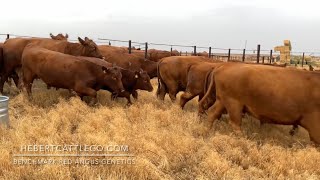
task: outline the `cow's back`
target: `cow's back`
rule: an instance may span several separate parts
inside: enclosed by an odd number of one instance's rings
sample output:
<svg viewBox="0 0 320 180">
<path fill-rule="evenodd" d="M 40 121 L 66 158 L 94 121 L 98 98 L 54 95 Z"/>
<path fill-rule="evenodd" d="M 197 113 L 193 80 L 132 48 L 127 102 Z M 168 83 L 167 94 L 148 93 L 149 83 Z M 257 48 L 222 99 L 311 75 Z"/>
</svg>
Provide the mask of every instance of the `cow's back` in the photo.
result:
<svg viewBox="0 0 320 180">
<path fill-rule="evenodd" d="M 137 59 L 139 59 L 139 58 L 131 54 L 127 54 L 123 52 L 122 48 L 117 48 L 109 46 L 99 46 L 99 49 L 102 54 L 107 62 L 111 63 L 123 68 L 128 69 L 135 70 L 139 70 L 141 67 L 141 65 Z"/>
<path fill-rule="evenodd" d="M 99 65 L 99 66 L 109 68 L 107 67 L 112 67 L 112 64 L 102 59 L 92 57 L 78 56 L 76 57 L 82 60 L 86 61 Z"/>
<path fill-rule="evenodd" d="M 88 61 L 81 60 L 77 57 L 53 51 L 49 50 L 30 44 L 25 49 L 22 56 L 22 65 L 23 69 L 27 69 L 35 74 L 44 81 L 48 85 L 60 88 L 72 89 L 77 81 L 82 80 L 86 80 L 89 78 L 95 78 L 91 75 L 97 71 L 97 65 Z"/>
<path fill-rule="evenodd" d="M 172 81 L 179 82 L 179 84 L 183 87 L 181 88 L 185 88 L 187 83 L 187 78 L 188 72 L 192 66 L 198 64 L 206 62 L 208 60 L 202 57 L 192 56 L 170 56 L 172 57 L 167 57 L 160 60 L 159 63 L 159 74 L 161 78 L 165 81 L 167 80 Z"/>
<path fill-rule="evenodd" d="M 42 47 L 56 51 L 63 52 L 67 42 L 49 39 L 43 38 L 16 38 L 12 39 L 9 39 L 5 42 L 3 46 L 4 62 L 7 63 L 11 64 L 15 66 L 19 65 L 21 63 L 21 59 L 23 51 L 26 46 L 31 43 L 35 45 L 38 45 Z"/>
</svg>

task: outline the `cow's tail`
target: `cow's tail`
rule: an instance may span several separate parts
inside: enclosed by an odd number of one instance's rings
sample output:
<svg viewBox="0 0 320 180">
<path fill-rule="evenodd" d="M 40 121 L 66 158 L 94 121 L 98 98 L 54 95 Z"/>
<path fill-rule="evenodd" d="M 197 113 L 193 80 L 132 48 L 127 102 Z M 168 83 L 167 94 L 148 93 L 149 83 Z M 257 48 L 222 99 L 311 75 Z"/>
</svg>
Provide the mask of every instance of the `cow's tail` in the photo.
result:
<svg viewBox="0 0 320 180">
<path fill-rule="evenodd" d="M 4 57 L 3 48 L 4 47 L 0 46 L 0 71 L 1 73 L 0 73 L 2 76 L 2 73 L 4 70 Z"/>
<path fill-rule="evenodd" d="M 209 79 L 211 76 L 210 76 L 212 72 L 213 69 L 210 69 L 206 74 L 204 84 L 204 88 L 203 86 L 204 90 L 203 88 L 203 93 L 206 94 L 208 86 L 209 85 L 208 82 L 210 82 Z"/>
<path fill-rule="evenodd" d="M 161 81 L 160 83 L 161 79 L 159 68 L 161 61 L 162 60 L 160 60 L 157 65 L 157 72 L 158 84 L 158 88 L 156 93 L 157 97 L 158 97 L 160 93 Z"/>
<path fill-rule="evenodd" d="M 208 107 L 209 103 L 211 105 L 212 100 L 211 97 L 213 94 L 215 90 L 215 86 L 214 73 L 214 69 L 212 69 L 207 72 L 204 85 L 204 97 L 200 100 L 199 105 L 199 114 L 203 114 Z"/>
</svg>

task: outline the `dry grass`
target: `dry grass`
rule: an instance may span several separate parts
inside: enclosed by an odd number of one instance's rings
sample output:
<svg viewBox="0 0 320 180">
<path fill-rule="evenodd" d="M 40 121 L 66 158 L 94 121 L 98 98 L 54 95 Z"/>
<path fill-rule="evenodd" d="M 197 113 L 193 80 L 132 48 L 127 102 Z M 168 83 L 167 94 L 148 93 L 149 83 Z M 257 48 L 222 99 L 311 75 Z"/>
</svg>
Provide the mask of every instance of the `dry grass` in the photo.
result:
<svg viewBox="0 0 320 180">
<path fill-rule="evenodd" d="M 141 92 L 137 101 L 130 108 L 125 107 L 126 101 L 122 99 L 112 103 L 109 92 L 99 92 L 99 106 L 89 106 L 78 98 L 70 96 L 67 90 L 47 90 L 42 83 L 37 82 L 34 91 L 34 99 L 30 103 L 24 95 L 11 86 L 10 115 L 11 128 L 0 128 L 0 179 L 7 179 L 320 179 L 320 152 L 310 144 L 307 132 L 301 128 L 293 138 L 289 134 L 290 126 L 264 125 L 260 127 L 259 122 L 249 117 L 243 120 L 244 137 L 235 136 L 227 123 L 228 117 L 224 116 L 223 120 L 216 123 L 216 131 L 211 133 L 208 138 L 198 137 L 198 129 L 202 128 L 201 120 L 197 116 L 197 99 L 186 105 L 186 110 L 182 111 L 176 103 L 172 103 L 167 97 L 164 103 L 156 99 L 155 93 Z M 135 165 L 100 165 L 86 166 L 64 165 L 26 165 L 22 166 L 14 165 L 12 161 L 12 154 L 17 153 L 21 145 L 34 144 L 112 144 L 112 143 L 129 145 L 130 153 L 134 154 L 136 159 Z M 156 88 L 156 80 L 152 81 Z"/>
</svg>

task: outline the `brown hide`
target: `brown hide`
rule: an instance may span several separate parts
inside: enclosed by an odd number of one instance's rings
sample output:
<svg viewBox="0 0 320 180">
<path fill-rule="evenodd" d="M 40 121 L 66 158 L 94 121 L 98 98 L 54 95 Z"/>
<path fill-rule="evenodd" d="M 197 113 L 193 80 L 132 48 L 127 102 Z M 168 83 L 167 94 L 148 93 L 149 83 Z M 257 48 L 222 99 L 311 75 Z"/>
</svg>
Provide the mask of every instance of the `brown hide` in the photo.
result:
<svg viewBox="0 0 320 180">
<path fill-rule="evenodd" d="M 208 85 L 210 84 L 210 74 L 212 70 L 218 67 L 224 63 L 220 62 L 203 62 L 201 63 L 192 65 L 189 69 L 187 76 L 187 83 L 185 91 L 181 96 L 180 99 L 180 104 L 181 108 L 184 108 L 185 104 L 192 99 L 197 96 L 199 96 L 199 102 L 203 97 L 204 95 Z M 209 99 L 211 100 L 207 102 L 210 104 L 213 104 L 215 100 L 216 99 Z"/>
<path fill-rule="evenodd" d="M 149 75 L 144 71 L 132 71 L 125 69 L 121 68 L 122 78 L 122 83 L 125 89 L 125 91 L 124 92 L 116 93 L 109 89 L 105 88 L 103 88 L 112 92 L 112 97 L 113 99 L 117 97 L 124 97 L 127 99 L 128 103 L 128 105 L 132 104 L 130 97 L 131 93 L 136 100 L 138 95 L 136 90 L 145 90 L 150 92 L 154 89 L 153 88 L 151 84 Z"/>
<path fill-rule="evenodd" d="M 320 142 L 320 74 L 318 73 L 285 68 L 280 68 L 268 66 L 226 63 L 213 71 L 211 77 L 211 81 L 215 84 L 217 100 L 214 105 L 210 108 L 207 121 L 209 129 L 211 129 L 213 121 L 219 118 L 224 109 L 228 110 L 232 126 L 238 133 L 241 129 L 241 124 L 242 112 L 246 112 L 263 122 L 287 125 L 300 125 L 306 129 L 309 133 L 311 140 L 319 144 Z M 203 100 L 212 92 L 213 83 L 212 82 Z"/>
<path fill-rule="evenodd" d="M 67 41 L 69 36 L 68 35 L 67 33 L 64 37 L 64 35 L 60 33 L 57 35 L 56 36 L 51 33 L 50 32 L 50 37 L 54 40 L 63 40 Z"/>
<path fill-rule="evenodd" d="M 53 87 L 73 90 L 78 93 L 81 97 L 86 95 L 96 97 L 96 91 L 100 89 L 103 86 L 107 86 L 117 92 L 123 91 L 124 89 L 121 80 L 121 71 L 117 68 L 106 68 L 91 62 L 82 60 L 81 57 L 77 57 L 53 51 L 29 44 L 25 49 L 22 56 L 22 60 L 23 80 L 29 95 L 31 95 L 31 89 L 32 83 L 35 78 L 40 78 L 48 85 Z"/>
<path fill-rule="evenodd" d="M 193 65 L 200 64 L 206 62 L 218 62 L 208 58 L 197 56 L 174 56 L 172 57 L 163 58 L 163 59 L 159 61 L 158 68 L 158 86 L 157 95 L 159 99 L 164 100 L 166 94 L 169 93 L 170 98 L 174 101 L 176 98 L 176 94 L 180 91 L 185 91 L 187 86 L 188 78 L 188 73 L 190 69 Z"/>
<path fill-rule="evenodd" d="M 106 45 L 102 46 L 98 46 L 102 54 L 105 58 L 105 60 L 118 66 L 132 71 L 140 71 L 141 69 L 147 72 L 151 79 L 157 76 L 157 63 L 137 56 L 133 54 L 124 53 L 120 48 L 109 46 L 104 46 Z"/>
<path fill-rule="evenodd" d="M 2 69 L 3 63 L 3 43 L 0 43 L 0 71 Z"/>
<path fill-rule="evenodd" d="M 3 59 L 2 76 L 0 86 L 0 91 L 3 92 L 3 88 L 4 82 L 11 74 L 13 74 L 15 69 L 21 67 L 21 59 L 23 51 L 26 46 L 31 43 L 38 46 L 55 51 L 76 56 L 82 55 L 83 56 L 90 56 L 95 57 L 102 58 L 101 54 L 95 43 L 91 40 L 87 38 L 83 39 L 79 38 L 80 43 L 71 43 L 66 41 L 47 39 L 49 38 L 15 38 L 13 39 L 9 39 L 4 43 L 3 48 Z"/>
<path fill-rule="evenodd" d="M 148 53 L 148 59 L 152 61 L 158 62 L 159 60 L 164 58 L 166 57 L 175 56 L 179 56 L 179 52 L 175 50 L 171 52 L 171 51 L 158 50 L 154 49 L 149 49 L 147 55 Z"/>
</svg>

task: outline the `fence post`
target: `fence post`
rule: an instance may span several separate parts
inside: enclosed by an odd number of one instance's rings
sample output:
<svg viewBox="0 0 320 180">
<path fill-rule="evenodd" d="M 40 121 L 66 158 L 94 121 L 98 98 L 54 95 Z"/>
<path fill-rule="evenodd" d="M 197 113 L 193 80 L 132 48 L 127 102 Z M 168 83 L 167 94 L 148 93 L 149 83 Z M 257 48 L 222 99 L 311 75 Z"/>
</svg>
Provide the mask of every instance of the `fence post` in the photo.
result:
<svg viewBox="0 0 320 180">
<path fill-rule="evenodd" d="M 129 40 L 129 54 L 131 54 L 131 47 L 132 49 L 131 44 L 131 40 Z"/>
<path fill-rule="evenodd" d="M 170 54 L 172 57 L 172 52 L 173 50 L 171 45 Z"/>
<path fill-rule="evenodd" d="M 231 60 L 230 59 L 231 53 L 231 49 L 229 47 L 228 53 L 228 57 L 227 61 Z"/>
<path fill-rule="evenodd" d="M 244 63 L 245 59 L 246 49 L 243 49 L 243 53 L 242 60 Z"/>
<path fill-rule="evenodd" d="M 194 46 L 194 56 L 198 55 L 197 54 L 196 50 L 196 46 Z"/>
<path fill-rule="evenodd" d="M 148 43 L 146 41 L 145 46 L 145 57 L 147 60 L 148 50 Z"/>
<path fill-rule="evenodd" d="M 303 53 L 302 60 L 302 68 L 304 64 L 305 54 L 305 53 Z"/>
<path fill-rule="evenodd" d="M 109 46 L 111 46 L 111 42 L 109 40 Z"/>
<path fill-rule="evenodd" d="M 262 62 L 264 65 L 265 56 L 262 56 Z"/>
<path fill-rule="evenodd" d="M 8 33 L 7 36 L 6 40 L 7 40 L 11 37 L 10 36 Z"/>
<path fill-rule="evenodd" d="M 273 50 L 270 50 L 270 65 L 272 62 Z"/>
<path fill-rule="evenodd" d="M 186 56 L 188 56 L 188 52 L 186 50 Z"/>
<path fill-rule="evenodd" d="M 258 44 L 257 49 L 257 63 L 259 63 L 260 55 L 260 44 Z"/>
<path fill-rule="evenodd" d="M 209 53 L 208 57 L 211 58 L 211 52 L 212 48 L 210 46 L 209 49 Z"/>
</svg>

